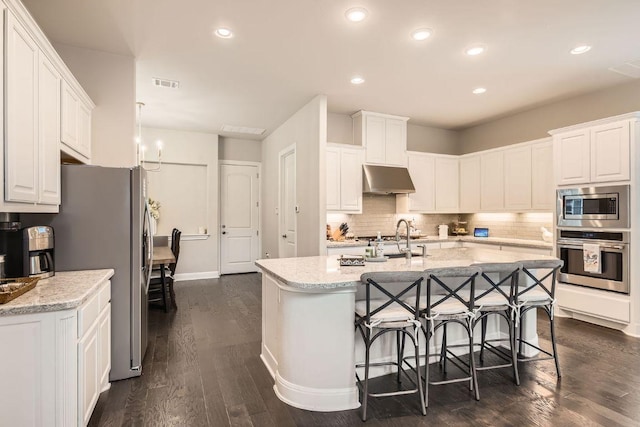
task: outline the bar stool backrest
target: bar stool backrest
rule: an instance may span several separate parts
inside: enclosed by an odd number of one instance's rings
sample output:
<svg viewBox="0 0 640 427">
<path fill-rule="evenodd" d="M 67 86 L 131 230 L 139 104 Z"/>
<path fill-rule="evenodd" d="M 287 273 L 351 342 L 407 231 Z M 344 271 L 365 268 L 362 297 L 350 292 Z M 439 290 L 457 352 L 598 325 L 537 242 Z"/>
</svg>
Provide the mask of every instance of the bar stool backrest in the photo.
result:
<svg viewBox="0 0 640 427">
<path fill-rule="evenodd" d="M 475 264 L 476 267 L 480 268 L 482 272 L 480 278 L 476 283 L 476 293 L 475 295 L 476 301 L 490 294 L 500 295 L 504 297 L 506 302 L 510 303 L 513 299 L 514 293 L 516 289 L 516 285 L 522 265 L 521 263 L 483 263 L 481 264 Z M 503 288 L 507 286 L 509 287 L 508 292 Z M 495 275 L 499 275 L 497 279 L 493 279 Z"/>
<path fill-rule="evenodd" d="M 564 264 L 563 260 L 555 259 L 553 260 L 539 260 L 521 261 L 522 267 L 521 274 L 516 286 L 514 294 L 514 299 L 516 303 L 526 301 L 536 291 L 542 291 L 547 294 L 548 298 L 553 301 L 555 298 L 555 292 L 557 277 L 557 273 Z"/>
<path fill-rule="evenodd" d="M 366 317 L 360 320 L 370 323 L 370 319 L 378 313 L 388 307 L 394 307 L 401 306 L 417 321 L 420 315 L 419 307 L 419 303 L 423 278 L 420 272 L 397 271 L 399 272 L 374 272 L 362 274 L 360 279 L 366 290 Z M 376 299 L 384 301 L 381 305 L 371 311 L 371 301 L 375 289 L 376 291 Z M 412 307 L 404 301 L 409 294 L 415 293 L 415 303 Z"/>
<path fill-rule="evenodd" d="M 433 310 L 437 310 L 437 307 L 451 300 L 456 300 L 466 306 L 470 312 L 474 309 L 475 299 L 475 283 L 476 279 L 481 273 L 481 269 L 476 267 L 454 267 L 450 268 L 441 268 L 427 269 L 422 273 L 427 285 L 426 294 L 426 313 L 429 318 Z"/>
</svg>

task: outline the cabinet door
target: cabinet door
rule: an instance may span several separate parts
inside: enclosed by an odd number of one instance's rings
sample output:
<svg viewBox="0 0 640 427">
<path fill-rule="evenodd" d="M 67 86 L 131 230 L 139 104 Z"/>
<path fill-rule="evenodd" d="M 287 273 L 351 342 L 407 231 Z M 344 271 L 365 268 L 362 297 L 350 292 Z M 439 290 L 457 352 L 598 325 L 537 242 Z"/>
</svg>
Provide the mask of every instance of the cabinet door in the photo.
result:
<svg viewBox="0 0 640 427">
<path fill-rule="evenodd" d="M 625 121 L 606 125 L 598 126 L 591 129 L 591 182 L 625 181 L 630 179 L 630 131 L 629 122 Z"/>
<path fill-rule="evenodd" d="M 6 14 L 6 46 L 5 55 L 6 107 L 5 112 L 6 116 L 5 173 L 5 197 L 6 201 L 29 202 L 38 202 L 38 96 L 37 92 L 38 80 L 38 60 L 39 48 L 24 28 L 7 9 Z"/>
<path fill-rule="evenodd" d="M 386 119 L 385 128 L 385 163 L 391 165 L 405 166 L 407 161 L 406 158 L 406 121 L 399 119 Z"/>
<path fill-rule="evenodd" d="M 109 303 L 100 316 L 98 326 L 99 355 L 98 360 L 99 384 L 99 388 L 98 393 L 106 389 L 109 382 L 109 376 L 111 365 L 111 307 Z"/>
<path fill-rule="evenodd" d="M 481 188 L 480 177 L 480 155 L 464 157 L 460 158 L 460 172 L 459 203 L 460 211 L 466 213 L 471 213 L 478 212 L 480 209 Z"/>
<path fill-rule="evenodd" d="M 362 212 L 362 154 L 361 150 L 353 149 L 341 148 L 340 171 L 340 202 L 341 210 L 353 212 Z"/>
<path fill-rule="evenodd" d="M 39 202 L 43 204 L 60 205 L 60 111 L 61 106 L 60 97 L 61 77 L 50 61 L 40 52 L 38 73 L 39 77 L 38 102 L 39 120 L 39 150 L 40 154 L 39 177 Z"/>
<path fill-rule="evenodd" d="M 531 196 L 532 192 L 531 185 L 532 174 L 531 165 L 531 146 L 523 146 L 504 150 L 504 207 L 509 210 L 524 211 L 531 209 Z"/>
<path fill-rule="evenodd" d="M 62 96 L 61 141 L 68 146 L 77 150 L 79 134 L 78 133 L 78 117 L 79 99 L 74 90 L 65 82 L 62 84 Z"/>
<path fill-rule="evenodd" d="M 541 210 L 554 210 L 555 196 L 553 174 L 553 150 L 551 141 L 532 145 L 531 150 L 531 167 L 532 171 L 531 184 L 532 188 L 531 199 L 532 209 Z"/>
<path fill-rule="evenodd" d="M 408 157 L 408 169 L 416 191 L 415 193 L 409 193 L 409 210 L 413 212 L 433 212 L 435 209 L 435 157 L 422 154 L 415 154 L 411 153 Z"/>
<path fill-rule="evenodd" d="M 435 207 L 437 211 L 442 212 L 454 213 L 458 211 L 459 195 L 459 162 L 457 158 L 436 158 L 435 165 Z"/>
<path fill-rule="evenodd" d="M 78 140 L 77 151 L 82 155 L 89 159 L 91 156 L 91 111 L 83 104 L 79 102 L 78 109 Z"/>
<path fill-rule="evenodd" d="M 333 147 L 326 147 L 326 171 L 327 175 L 326 190 L 326 210 L 340 210 L 340 149 Z"/>
<path fill-rule="evenodd" d="M 486 211 L 498 211 L 504 209 L 504 172 L 503 151 L 496 151 L 481 155 L 481 206 L 481 210 Z"/>
<path fill-rule="evenodd" d="M 94 325 L 94 327 L 88 331 L 80 341 L 78 345 L 78 425 L 87 425 L 97 401 L 99 393 L 99 352 L 98 325 Z"/>
<path fill-rule="evenodd" d="M 366 151 L 366 162 L 369 163 L 385 164 L 385 119 L 380 117 L 372 116 L 367 116 L 364 118 L 365 122 L 365 130 L 364 143 Z"/>
<path fill-rule="evenodd" d="M 579 131 L 555 135 L 554 140 L 557 164 L 556 175 L 557 185 L 581 184 L 590 182 L 590 135 L 588 129 Z"/>
</svg>

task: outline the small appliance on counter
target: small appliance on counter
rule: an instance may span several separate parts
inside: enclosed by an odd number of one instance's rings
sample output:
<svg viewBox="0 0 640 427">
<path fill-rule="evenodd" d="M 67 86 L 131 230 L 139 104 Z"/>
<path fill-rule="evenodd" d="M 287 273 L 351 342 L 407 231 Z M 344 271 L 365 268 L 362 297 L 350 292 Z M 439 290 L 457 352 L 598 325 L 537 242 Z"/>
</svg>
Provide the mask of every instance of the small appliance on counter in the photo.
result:
<svg viewBox="0 0 640 427">
<path fill-rule="evenodd" d="M 446 239 L 448 238 L 449 230 L 449 226 L 445 224 L 443 224 L 438 226 L 439 239 Z"/>
<path fill-rule="evenodd" d="M 453 235 L 466 235 L 468 234 L 467 227 L 467 222 L 465 221 L 454 221 L 452 224 L 452 231 L 451 231 Z"/>
<path fill-rule="evenodd" d="M 22 229 L 18 231 L 2 231 L 2 247 L 1 251 L 6 254 L 5 269 L 7 277 L 32 277 L 45 278 L 54 276 L 55 272 L 54 239 L 54 231 L 52 227 L 48 226 L 35 226 Z"/>
<path fill-rule="evenodd" d="M 474 237 L 482 237 L 484 238 L 489 237 L 489 229 L 487 228 L 474 228 Z"/>
</svg>

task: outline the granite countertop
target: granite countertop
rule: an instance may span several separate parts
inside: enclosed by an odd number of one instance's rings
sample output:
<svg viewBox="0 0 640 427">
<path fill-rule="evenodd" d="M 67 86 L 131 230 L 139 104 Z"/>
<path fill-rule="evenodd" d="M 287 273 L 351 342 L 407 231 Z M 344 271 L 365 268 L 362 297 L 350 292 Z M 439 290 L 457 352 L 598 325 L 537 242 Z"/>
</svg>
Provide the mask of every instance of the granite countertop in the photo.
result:
<svg viewBox="0 0 640 427">
<path fill-rule="evenodd" d="M 114 269 L 103 269 L 99 270 L 93 270 L 62 272 L 58 272 L 51 278 L 39 280 L 35 288 L 5 304 L 0 304 L 0 316 L 26 314 L 58 311 L 76 308 L 80 306 L 96 293 L 102 284 L 113 276 Z"/>
<path fill-rule="evenodd" d="M 433 268 L 467 266 L 477 263 L 494 262 L 514 262 L 526 260 L 556 259 L 554 257 L 480 248 L 454 248 L 450 249 L 438 249 L 430 250 L 428 257 L 414 257 L 409 260 L 403 258 L 389 259 L 385 262 L 368 262 L 363 266 L 340 267 L 338 259 L 339 255 L 273 259 L 262 259 L 255 262 L 263 272 L 274 276 L 282 282 L 289 286 L 309 290 L 328 290 L 358 286 L 361 274 L 368 272 L 395 271 L 422 271 L 428 268 Z"/>
<path fill-rule="evenodd" d="M 530 240 L 509 238 L 491 237 L 484 238 L 469 236 L 450 236 L 446 239 L 440 239 L 436 236 L 423 238 L 411 238 L 411 244 L 450 242 L 471 242 L 498 245 L 502 244 L 506 245 L 533 248 L 546 249 L 553 249 L 553 243 L 539 240 Z M 361 240 L 357 241 L 345 241 L 341 242 L 327 241 L 327 248 L 352 247 L 364 247 L 368 245 L 368 240 Z M 383 243 L 394 244 L 396 241 L 385 241 Z"/>
</svg>

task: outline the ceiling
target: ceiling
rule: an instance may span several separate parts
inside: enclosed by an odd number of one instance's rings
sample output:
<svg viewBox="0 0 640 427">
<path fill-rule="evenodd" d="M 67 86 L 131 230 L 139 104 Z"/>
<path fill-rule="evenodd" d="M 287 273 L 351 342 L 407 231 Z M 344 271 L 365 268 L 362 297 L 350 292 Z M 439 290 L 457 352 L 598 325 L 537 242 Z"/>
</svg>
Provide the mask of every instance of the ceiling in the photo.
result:
<svg viewBox="0 0 640 427">
<path fill-rule="evenodd" d="M 188 0 L 22 0 L 51 41 L 136 57 L 137 100 L 145 102 L 144 125 L 149 126 L 218 133 L 223 124 L 264 128 L 270 133 L 316 94 L 327 94 L 330 112 L 349 114 L 361 109 L 411 117 L 411 123 L 457 130 L 512 113 L 632 79 L 607 69 L 640 58 L 640 1 L 636 0 L 455 0 L 352 0 Z M 370 12 L 365 22 L 351 23 L 345 17 L 346 9 L 356 6 L 364 7 Z M 181 81 L 179 90 L 152 87 L 152 76 Z M 411 40 L 410 33 L 421 26 L 433 29 L 433 35 L 422 43 Z M 479 43 L 486 45 L 486 52 L 473 58 L 464 54 L 465 47 Z M 235 37 L 224 40 L 213 35 L 214 29 L 223 26 L 232 29 Z M 583 55 L 569 55 L 570 48 L 587 43 L 593 48 Z M 349 79 L 357 74 L 367 79 L 363 85 L 353 86 Z M 481 96 L 470 92 L 480 85 L 488 90 Z"/>
</svg>

